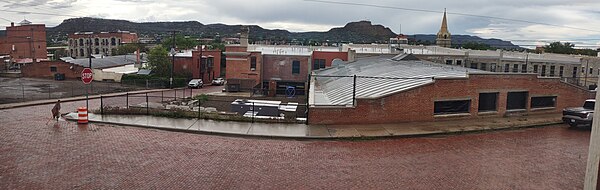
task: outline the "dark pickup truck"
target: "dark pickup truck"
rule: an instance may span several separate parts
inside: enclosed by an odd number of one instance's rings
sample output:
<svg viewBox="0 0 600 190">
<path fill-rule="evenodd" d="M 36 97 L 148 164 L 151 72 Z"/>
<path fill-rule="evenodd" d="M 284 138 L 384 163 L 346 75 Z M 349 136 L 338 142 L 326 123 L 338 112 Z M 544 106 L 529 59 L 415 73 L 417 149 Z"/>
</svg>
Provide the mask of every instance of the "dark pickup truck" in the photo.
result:
<svg viewBox="0 0 600 190">
<path fill-rule="evenodd" d="M 586 100 L 583 106 L 584 107 L 567 108 L 563 110 L 563 115 L 562 120 L 570 126 L 572 127 L 576 127 L 580 125 L 591 126 L 594 112 L 595 100 Z"/>
</svg>

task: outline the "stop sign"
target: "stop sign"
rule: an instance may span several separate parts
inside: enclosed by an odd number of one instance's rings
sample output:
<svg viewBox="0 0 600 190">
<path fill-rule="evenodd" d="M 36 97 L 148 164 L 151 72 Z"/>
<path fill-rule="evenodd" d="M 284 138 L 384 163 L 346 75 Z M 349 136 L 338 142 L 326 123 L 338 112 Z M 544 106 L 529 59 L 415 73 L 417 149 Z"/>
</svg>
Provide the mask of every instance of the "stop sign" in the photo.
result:
<svg viewBox="0 0 600 190">
<path fill-rule="evenodd" d="M 81 77 L 81 78 L 84 84 L 90 84 L 92 82 L 93 78 L 93 73 L 91 69 L 89 68 L 85 68 L 82 70 Z"/>
</svg>

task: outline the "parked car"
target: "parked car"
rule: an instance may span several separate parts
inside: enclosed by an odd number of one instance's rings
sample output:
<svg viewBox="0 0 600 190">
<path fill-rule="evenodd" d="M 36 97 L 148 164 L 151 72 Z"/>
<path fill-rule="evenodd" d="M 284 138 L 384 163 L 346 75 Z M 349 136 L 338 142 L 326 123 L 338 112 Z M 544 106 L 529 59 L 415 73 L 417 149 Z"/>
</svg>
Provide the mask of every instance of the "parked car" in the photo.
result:
<svg viewBox="0 0 600 190">
<path fill-rule="evenodd" d="M 188 83 L 188 87 L 193 88 L 201 88 L 203 87 L 203 83 L 202 79 L 193 79 Z"/>
<path fill-rule="evenodd" d="M 221 78 L 216 78 L 212 80 L 212 85 L 224 85 L 225 81 L 225 79 Z"/>
<path fill-rule="evenodd" d="M 563 115 L 562 120 L 567 124 L 572 127 L 576 127 L 580 125 L 591 126 L 593 118 L 595 102 L 595 100 L 591 99 L 590 100 L 586 100 L 582 107 L 567 108 L 563 110 Z"/>
</svg>

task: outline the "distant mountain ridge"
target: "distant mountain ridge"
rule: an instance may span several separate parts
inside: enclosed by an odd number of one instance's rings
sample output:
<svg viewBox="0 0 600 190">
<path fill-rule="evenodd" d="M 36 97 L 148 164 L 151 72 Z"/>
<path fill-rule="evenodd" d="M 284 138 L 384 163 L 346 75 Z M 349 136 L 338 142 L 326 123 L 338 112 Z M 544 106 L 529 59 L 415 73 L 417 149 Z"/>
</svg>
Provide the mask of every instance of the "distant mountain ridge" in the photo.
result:
<svg viewBox="0 0 600 190">
<path fill-rule="evenodd" d="M 90 18 L 78 18 L 66 19 L 59 26 L 47 28 L 47 35 L 51 38 L 58 39 L 63 38 L 70 33 L 85 31 L 99 32 L 104 31 L 129 31 L 151 36 L 158 35 L 164 35 L 171 31 L 176 30 L 185 35 L 189 35 L 201 37 L 214 37 L 217 35 L 221 37 L 237 37 L 242 25 L 209 24 L 205 24 L 195 21 L 169 22 L 146 22 L 138 23 L 125 20 L 121 20 Z M 333 42 L 370 43 L 385 43 L 389 38 L 397 36 L 390 28 L 380 25 L 374 25 L 369 21 L 348 22 L 344 27 L 333 28 L 325 32 L 291 32 L 286 30 L 274 29 L 276 30 L 266 29 L 256 25 L 248 25 L 250 32 L 250 39 L 257 41 L 263 40 L 280 41 L 313 41 L 322 42 L 326 41 Z M 487 44 L 493 47 L 506 48 L 520 48 L 510 42 L 497 39 L 484 39 L 476 36 L 464 35 L 452 35 L 452 44 L 460 44 L 470 41 Z M 431 34 L 417 34 L 408 36 L 415 41 L 429 41 L 435 44 L 435 35 Z"/>
</svg>

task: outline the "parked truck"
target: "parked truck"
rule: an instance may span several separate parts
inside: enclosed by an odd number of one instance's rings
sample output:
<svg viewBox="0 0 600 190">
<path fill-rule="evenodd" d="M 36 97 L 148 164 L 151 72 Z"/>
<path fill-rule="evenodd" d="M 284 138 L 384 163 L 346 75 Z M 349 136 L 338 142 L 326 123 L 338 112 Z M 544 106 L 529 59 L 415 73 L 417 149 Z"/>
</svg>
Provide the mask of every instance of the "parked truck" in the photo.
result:
<svg viewBox="0 0 600 190">
<path fill-rule="evenodd" d="M 579 107 L 567 108 L 563 110 L 563 115 L 562 120 L 571 127 L 576 127 L 582 125 L 587 126 L 591 126 L 594 114 L 595 100 L 591 99 L 590 100 L 586 100 L 582 107 Z"/>
</svg>

